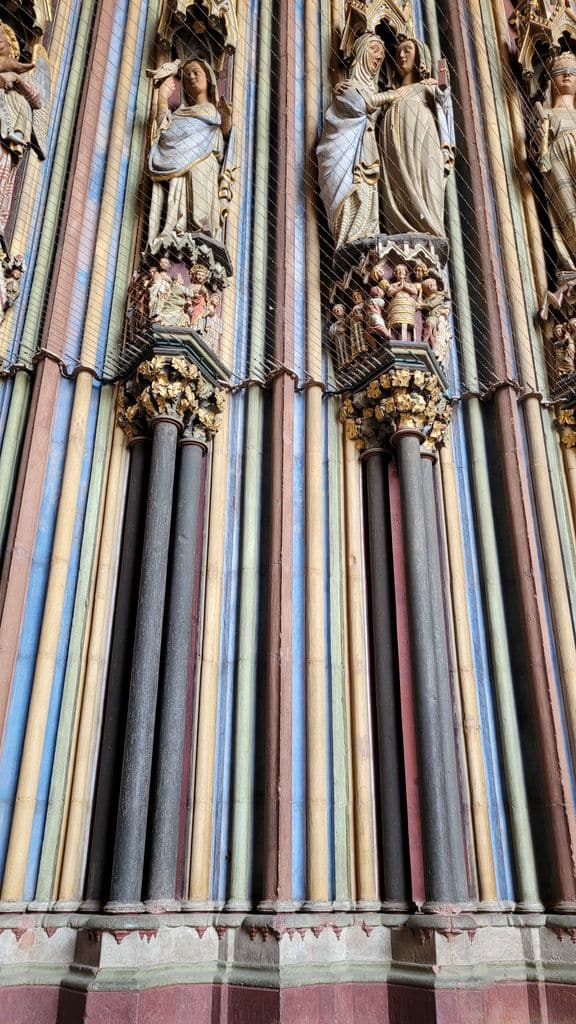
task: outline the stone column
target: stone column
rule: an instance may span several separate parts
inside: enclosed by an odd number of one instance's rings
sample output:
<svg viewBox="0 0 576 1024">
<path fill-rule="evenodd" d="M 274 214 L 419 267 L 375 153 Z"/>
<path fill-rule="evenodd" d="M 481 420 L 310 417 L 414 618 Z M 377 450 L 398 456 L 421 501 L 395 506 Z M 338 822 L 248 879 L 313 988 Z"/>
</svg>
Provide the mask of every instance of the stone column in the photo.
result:
<svg viewBox="0 0 576 1024">
<path fill-rule="evenodd" d="M 426 528 L 429 596 L 432 619 L 433 640 L 436 668 L 438 711 L 441 724 L 440 737 L 442 744 L 442 771 L 445 787 L 447 833 L 450 843 L 454 898 L 465 903 L 469 897 L 463 829 L 462 811 L 455 742 L 455 727 L 447 639 L 447 627 L 442 590 L 442 575 L 434 483 L 434 465 L 436 458 L 433 448 L 429 449 L 425 446 L 421 451 L 424 503 L 427 513 L 424 520 Z"/>
<path fill-rule="evenodd" d="M 367 533 L 370 570 L 372 644 L 378 740 L 382 842 L 383 909 L 390 912 L 406 912 L 409 902 L 409 881 L 402 739 L 397 670 L 395 651 L 394 622 L 390 587 L 391 575 L 388 500 L 385 453 L 381 448 L 369 448 L 364 455 L 366 466 Z"/>
<path fill-rule="evenodd" d="M 117 912 L 141 907 L 159 671 L 164 621 L 164 610 L 171 530 L 174 476 L 179 433 L 193 421 L 202 429 L 214 432 L 218 427 L 222 396 L 204 378 L 195 365 L 184 355 L 164 351 L 139 365 L 135 375 L 126 386 L 127 404 L 122 417 L 127 424 L 143 415 L 147 418 L 153 437 L 150 477 L 147 504 L 124 751 L 110 894 L 109 911 Z"/>
<path fill-rule="evenodd" d="M 364 452 L 391 441 L 396 450 L 400 477 L 407 590 L 419 764 L 426 900 L 425 908 L 433 911 L 468 902 L 458 783 L 455 767 L 455 741 L 448 686 L 445 624 L 442 620 L 439 559 L 435 505 L 426 494 L 421 446 L 425 439 L 431 447 L 441 439 L 449 420 L 449 409 L 436 374 L 425 369 L 414 369 L 397 363 L 394 368 L 373 379 L 368 385 L 345 399 L 341 414 L 349 438 Z M 384 578 L 388 569 L 380 554 L 380 573 Z M 378 550 L 370 532 L 372 553 Z M 369 532 L 371 518 L 377 514 L 375 507 L 369 514 Z M 382 628 L 376 618 L 372 629 Z M 390 840 L 390 835 L 384 835 L 384 847 Z M 446 767 L 451 778 L 446 781 Z M 382 648 L 383 636 L 377 645 Z"/>
<path fill-rule="evenodd" d="M 131 439 L 131 462 L 124 520 L 123 537 L 107 684 L 106 697 L 88 869 L 84 910 L 99 910 L 106 900 L 109 883 L 109 861 L 114 835 L 114 824 L 117 808 L 118 784 L 122 762 L 123 734 L 132 651 L 134 615 L 138 585 L 138 571 L 141 560 L 142 536 L 141 512 L 146 493 L 149 457 L 149 438 L 141 435 Z"/>
<path fill-rule="evenodd" d="M 191 649 L 192 621 L 195 575 L 203 514 L 204 492 L 204 475 L 202 463 L 207 452 L 205 443 L 186 437 L 181 443 L 177 501 L 174 528 L 174 542 L 172 554 L 170 591 L 166 633 L 164 666 L 159 711 L 160 715 L 152 817 L 150 874 L 147 889 L 149 900 L 165 909 L 175 909 L 177 863 L 187 701 L 189 685 L 190 662 L 195 652 Z"/>
</svg>

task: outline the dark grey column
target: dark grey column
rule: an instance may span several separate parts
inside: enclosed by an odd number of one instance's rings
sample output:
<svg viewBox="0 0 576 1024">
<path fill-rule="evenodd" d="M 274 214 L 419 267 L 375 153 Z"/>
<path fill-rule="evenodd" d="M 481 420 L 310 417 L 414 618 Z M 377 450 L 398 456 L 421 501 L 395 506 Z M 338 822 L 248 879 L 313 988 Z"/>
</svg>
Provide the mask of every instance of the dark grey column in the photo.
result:
<svg viewBox="0 0 576 1024">
<path fill-rule="evenodd" d="M 157 746 L 158 756 L 154 786 L 150 868 L 148 896 L 168 909 L 175 899 L 179 828 L 189 666 L 191 651 L 191 626 L 200 518 L 203 514 L 203 475 L 202 461 L 206 454 L 205 446 L 197 442 L 184 440 L 181 445 L 174 542 L 171 565 L 171 581 L 166 633 L 166 648 L 160 702 L 160 721 Z"/>
<path fill-rule="evenodd" d="M 386 467 L 381 450 L 372 449 L 365 454 L 366 469 L 367 515 L 371 597 L 371 619 L 373 642 L 373 661 L 377 720 L 382 838 L 383 910 L 401 912 L 408 909 L 409 892 L 405 793 L 397 671 L 390 590 L 391 565 L 388 515 L 388 489 L 386 479 Z"/>
<path fill-rule="evenodd" d="M 411 643 L 411 660 L 415 692 L 415 715 L 419 764 L 421 809 L 424 853 L 424 874 L 427 903 L 451 904 L 457 901 L 453 879 L 451 842 L 449 833 L 443 773 L 443 745 L 441 711 L 438 694 L 431 593 L 429 588 L 428 545 L 422 469 L 420 451 L 421 435 L 401 430 L 395 437 L 399 468 Z"/>
<path fill-rule="evenodd" d="M 99 909 L 106 901 L 108 895 L 112 852 L 117 809 L 118 787 L 122 764 L 123 729 L 125 721 L 138 583 L 142 538 L 142 508 L 145 500 L 150 443 L 148 438 L 140 437 L 131 444 L 131 458 L 116 599 L 99 764 L 86 887 L 86 901 L 84 909 Z"/>
<path fill-rule="evenodd" d="M 179 429 L 177 421 L 158 419 L 153 422 L 153 442 L 139 593 L 119 803 L 109 909 L 115 911 L 141 902 L 155 720 L 170 535 L 175 462 Z"/>
<path fill-rule="evenodd" d="M 462 807 L 458 774 L 455 741 L 453 707 L 444 608 L 445 604 L 442 592 L 440 554 L 434 481 L 434 465 L 435 457 L 425 453 L 422 457 L 423 488 L 426 513 L 425 519 L 428 553 L 429 590 L 432 613 L 433 638 L 438 696 L 439 724 L 443 751 L 443 772 L 447 813 L 446 823 L 450 840 L 454 890 L 454 898 L 460 902 L 468 900 L 469 896 L 463 828 Z"/>
</svg>

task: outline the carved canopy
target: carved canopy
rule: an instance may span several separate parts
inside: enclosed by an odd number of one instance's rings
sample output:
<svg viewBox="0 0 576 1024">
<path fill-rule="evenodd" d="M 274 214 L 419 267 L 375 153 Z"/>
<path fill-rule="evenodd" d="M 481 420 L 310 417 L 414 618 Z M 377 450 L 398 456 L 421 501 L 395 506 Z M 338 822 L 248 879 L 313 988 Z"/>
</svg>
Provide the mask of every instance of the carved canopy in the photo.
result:
<svg viewBox="0 0 576 1024">
<path fill-rule="evenodd" d="M 544 56 L 560 50 L 563 39 L 571 39 L 576 46 L 576 6 L 572 0 L 521 0 L 509 21 L 517 34 L 518 50 L 518 59 L 525 77 L 531 79 L 540 70 L 538 66 Z"/>
<path fill-rule="evenodd" d="M 178 27 L 195 16 L 200 17 L 221 37 L 223 49 L 230 53 L 235 51 L 237 44 L 238 30 L 235 6 L 235 0 L 166 0 L 163 6 L 158 29 L 158 36 L 163 42 L 171 43 L 174 34 Z"/>
<path fill-rule="evenodd" d="M 365 32 L 374 32 L 383 22 L 389 27 L 395 36 L 413 37 L 414 29 L 411 0 L 348 0 L 346 7 L 346 19 L 341 46 L 345 58 L 350 56 L 355 40 Z"/>
</svg>

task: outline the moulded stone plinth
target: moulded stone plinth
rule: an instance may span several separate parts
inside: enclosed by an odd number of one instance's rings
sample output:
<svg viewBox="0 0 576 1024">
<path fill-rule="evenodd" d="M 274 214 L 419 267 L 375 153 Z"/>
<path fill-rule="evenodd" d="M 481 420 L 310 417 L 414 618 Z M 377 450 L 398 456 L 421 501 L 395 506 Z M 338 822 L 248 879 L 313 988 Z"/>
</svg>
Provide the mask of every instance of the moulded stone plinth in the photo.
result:
<svg viewBox="0 0 576 1024">
<path fill-rule="evenodd" d="M 572 1024 L 576 1018 L 576 918 L 498 914 L 392 915 L 335 912 L 318 914 L 232 915 L 201 913 L 192 914 L 92 916 L 78 914 L 6 915 L 0 923 L 0 1021 L 32 1020 L 36 1024 L 153 1024 L 166 1020 L 180 1024 L 301 1024 L 308 1021 L 335 1024 L 454 1024 L 505 1024 Z"/>
</svg>

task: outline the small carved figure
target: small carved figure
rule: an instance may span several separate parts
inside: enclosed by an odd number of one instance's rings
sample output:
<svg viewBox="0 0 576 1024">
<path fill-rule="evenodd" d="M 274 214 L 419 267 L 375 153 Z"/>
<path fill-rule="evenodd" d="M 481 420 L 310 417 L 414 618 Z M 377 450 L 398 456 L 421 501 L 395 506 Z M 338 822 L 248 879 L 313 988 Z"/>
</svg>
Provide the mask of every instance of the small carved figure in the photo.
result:
<svg viewBox="0 0 576 1024">
<path fill-rule="evenodd" d="M 383 288 L 384 281 L 380 285 L 376 285 L 370 288 L 369 297 L 365 304 L 366 322 L 366 333 L 372 342 L 374 336 L 386 339 L 390 339 L 390 332 L 387 326 L 384 318 L 387 302 L 385 297 L 389 287 Z"/>
<path fill-rule="evenodd" d="M 336 364 L 340 367 L 344 366 L 349 362 L 346 316 L 345 306 L 339 302 L 332 306 L 332 312 L 334 319 L 333 323 L 330 325 L 328 333 L 334 344 L 335 348 L 335 358 Z"/>
<path fill-rule="evenodd" d="M 437 80 L 431 78 L 431 59 L 429 49 L 420 40 L 408 39 L 399 43 L 395 53 L 396 66 L 395 87 L 385 94 L 384 111 L 380 127 L 381 181 L 381 195 L 384 230 L 389 234 L 421 233 L 444 237 L 444 202 L 445 180 L 454 163 L 454 134 L 451 95 L 443 62 Z"/>
<path fill-rule="evenodd" d="M 190 327 L 190 317 L 188 311 L 191 295 L 191 288 L 184 285 L 182 275 L 177 273 L 171 280 L 170 291 L 164 299 L 162 308 L 158 316 L 158 321 L 161 326 L 184 327 Z"/>
<path fill-rule="evenodd" d="M 210 293 L 208 299 L 203 324 L 202 332 L 208 345 L 213 349 L 217 349 L 221 338 L 223 327 L 223 321 L 217 312 L 219 308 L 221 297 L 219 293 Z"/>
<path fill-rule="evenodd" d="M 218 98 L 215 74 L 206 60 L 194 59 L 183 64 L 181 71 L 183 102 L 172 114 L 167 103 L 175 88 L 174 62 L 154 72 L 148 72 L 158 90 L 158 121 L 153 127 L 153 138 L 148 165 L 153 184 L 149 221 L 149 245 L 160 239 L 168 242 L 195 231 L 217 238 L 221 232 L 223 212 L 220 196 L 220 181 L 224 176 L 226 194 L 231 173 L 232 145 L 231 109 L 225 100 Z"/>
<path fill-rule="evenodd" d="M 20 282 L 25 269 L 24 262 L 22 255 L 18 255 L 11 257 L 6 253 L 0 263 L 0 324 L 4 321 L 7 310 L 15 304 L 20 292 Z"/>
<path fill-rule="evenodd" d="M 159 320 L 163 310 L 165 301 L 169 295 L 171 287 L 170 262 L 168 258 L 162 257 L 159 262 L 159 268 L 152 267 L 150 271 L 149 300 L 148 310 L 151 321 Z"/>
<path fill-rule="evenodd" d="M 430 276 L 424 279 L 421 284 L 421 296 L 420 307 L 424 316 L 423 342 L 429 343 L 439 363 L 444 364 L 448 353 L 449 339 L 449 301 L 446 296 L 444 289 L 435 277 Z"/>
<path fill-rule="evenodd" d="M 374 237 L 380 231 L 379 220 L 378 182 L 380 175 L 380 162 L 376 137 L 376 115 L 387 94 L 379 92 L 379 76 L 385 53 L 383 41 L 374 33 L 365 33 L 354 43 L 352 64 L 348 79 L 336 86 L 332 103 L 326 112 L 321 139 L 317 149 L 320 189 L 336 248 L 358 239 Z"/>
<path fill-rule="evenodd" d="M 557 268 L 562 271 L 576 271 L 576 56 L 571 53 L 563 53 L 555 58 L 550 67 L 550 102 L 545 109 L 540 103 L 535 106 L 539 121 L 536 139 L 538 150 L 538 164 L 541 172 L 553 237 L 558 259 Z"/>
<path fill-rule="evenodd" d="M 408 269 L 406 265 L 401 263 L 396 266 L 394 273 L 395 279 L 389 286 L 388 291 L 389 300 L 387 312 L 387 325 L 389 329 L 400 332 L 401 340 L 407 340 L 413 333 L 415 324 L 418 299 L 418 287 L 408 280 Z"/>
<path fill-rule="evenodd" d="M 355 290 L 351 293 L 354 304 L 349 314 L 348 318 L 350 338 L 350 357 L 349 361 L 352 361 L 367 350 L 365 338 L 365 309 L 364 296 L 360 290 Z"/>
<path fill-rule="evenodd" d="M 206 314 L 210 294 L 205 284 L 209 277 L 209 271 L 204 265 L 196 264 L 190 270 L 190 295 L 189 312 L 191 323 L 194 324 Z"/>
<path fill-rule="evenodd" d="M 573 319 L 568 322 L 556 324 L 553 331 L 554 341 L 553 341 L 556 359 L 556 373 L 557 377 L 562 377 L 575 372 L 576 340 L 576 320 Z"/>
</svg>

